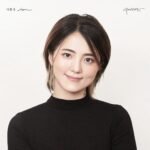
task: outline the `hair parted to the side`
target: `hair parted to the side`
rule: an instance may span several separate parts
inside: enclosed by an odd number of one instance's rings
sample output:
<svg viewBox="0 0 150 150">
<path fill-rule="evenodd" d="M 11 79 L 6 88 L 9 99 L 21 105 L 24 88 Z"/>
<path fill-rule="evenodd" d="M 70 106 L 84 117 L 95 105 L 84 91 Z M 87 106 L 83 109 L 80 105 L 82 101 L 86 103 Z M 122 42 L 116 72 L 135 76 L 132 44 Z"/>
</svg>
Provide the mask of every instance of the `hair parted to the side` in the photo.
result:
<svg viewBox="0 0 150 150">
<path fill-rule="evenodd" d="M 49 62 L 49 54 L 54 54 L 54 52 L 64 39 L 69 35 L 74 32 L 78 31 L 85 39 L 90 48 L 94 55 L 99 65 L 99 70 L 94 81 L 86 90 L 87 94 L 92 97 L 93 92 L 96 85 L 100 79 L 101 76 L 104 72 L 108 64 L 110 58 L 111 50 L 111 46 L 109 38 L 106 32 L 103 27 L 100 23 L 95 17 L 88 14 L 81 15 L 77 14 L 70 14 L 65 16 L 56 22 L 49 34 L 46 41 L 43 54 L 47 71 L 48 71 L 48 76 L 47 85 L 51 93 L 53 90 L 53 79 L 54 81 L 53 69 L 50 63 Z"/>
</svg>

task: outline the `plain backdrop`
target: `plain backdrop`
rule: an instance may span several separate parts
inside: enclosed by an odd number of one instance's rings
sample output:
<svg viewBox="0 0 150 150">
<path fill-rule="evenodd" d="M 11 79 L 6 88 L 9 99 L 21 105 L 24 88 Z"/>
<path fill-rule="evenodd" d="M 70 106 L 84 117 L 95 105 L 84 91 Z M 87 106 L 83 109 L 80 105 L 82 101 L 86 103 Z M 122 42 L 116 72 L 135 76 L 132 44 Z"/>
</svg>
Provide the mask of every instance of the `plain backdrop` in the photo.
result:
<svg viewBox="0 0 150 150">
<path fill-rule="evenodd" d="M 74 1 L 68 0 L 0 0 L 0 150 L 7 150 L 7 130 L 10 119 L 17 113 L 24 110 L 44 102 L 49 98 L 50 94 L 46 86 L 46 82 L 47 76 L 42 53 L 44 48 L 45 41 L 50 30 L 56 21 L 65 15 L 72 13 L 86 14 L 90 14 L 96 17 L 104 27 L 110 37 L 112 48 L 112 53 L 110 61 L 105 73 L 95 90 L 95 97 L 101 100 L 112 103 L 122 105 L 127 110 L 131 117 L 135 134 L 137 146 L 139 150 L 150 150 L 150 96 L 149 92 L 150 88 L 150 4 L 149 0 L 113 0 L 76 0 Z"/>
</svg>

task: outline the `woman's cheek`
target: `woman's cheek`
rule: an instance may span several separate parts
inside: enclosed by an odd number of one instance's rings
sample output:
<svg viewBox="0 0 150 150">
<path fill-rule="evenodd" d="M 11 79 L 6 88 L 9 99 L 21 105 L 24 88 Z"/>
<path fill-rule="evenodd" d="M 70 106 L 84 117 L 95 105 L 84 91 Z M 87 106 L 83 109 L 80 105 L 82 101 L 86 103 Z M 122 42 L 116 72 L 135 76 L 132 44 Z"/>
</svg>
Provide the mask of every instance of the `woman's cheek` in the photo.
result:
<svg viewBox="0 0 150 150">
<path fill-rule="evenodd" d="M 58 69 L 62 71 L 67 71 L 68 70 L 71 63 L 69 60 L 65 60 L 60 58 L 58 61 L 57 66 Z"/>
<path fill-rule="evenodd" d="M 89 67 L 86 71 L 86 75 L 90 78 L 95 78 L 96 74 L 97 74 L 98 70 L 97 66 L 93 66 Z"/>
</svg>

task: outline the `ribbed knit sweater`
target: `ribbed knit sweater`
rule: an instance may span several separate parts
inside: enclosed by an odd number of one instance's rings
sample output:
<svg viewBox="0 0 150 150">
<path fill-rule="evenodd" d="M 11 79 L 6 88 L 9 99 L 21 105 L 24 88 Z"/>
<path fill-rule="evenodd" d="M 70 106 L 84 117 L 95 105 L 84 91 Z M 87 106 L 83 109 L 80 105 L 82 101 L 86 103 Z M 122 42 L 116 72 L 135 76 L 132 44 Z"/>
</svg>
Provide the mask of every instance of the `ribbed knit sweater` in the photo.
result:
<svg viewBox="0 0 150 150">
<path fill-rule="evenodd" d="M 113 104 L 87 96 L 83 98 L 72 100 L 68 100 L 57 98 L 52 95 L 51 94 L 50 98 L 41 104 L 17 113 L 14 117 L 10 120 L 8 128 L 8 150 L 136 150 L 136 143 L 132 123 L 130 116 L 126 109 L 122 106 L 117 104 Z"/>
</svg>

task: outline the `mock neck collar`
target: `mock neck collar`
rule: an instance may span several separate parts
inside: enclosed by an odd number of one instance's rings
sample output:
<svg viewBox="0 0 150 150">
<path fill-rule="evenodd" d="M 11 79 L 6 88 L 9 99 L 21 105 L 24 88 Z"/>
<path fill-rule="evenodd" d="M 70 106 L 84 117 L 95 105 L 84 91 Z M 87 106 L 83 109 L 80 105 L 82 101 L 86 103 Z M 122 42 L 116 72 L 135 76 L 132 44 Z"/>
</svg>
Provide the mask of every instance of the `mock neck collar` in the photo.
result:
<svg viewBox="0 0 150 150">
<path fill-rule="evenodd" d="M 54 97 L 52 94 L 49 99 L 48 98 L 47 102 L 49 105 L 49 107 L 57 109 L 65 109 L 70 110 L 83 108 L 83 107 L 87 106 L 87 105 L 91 100 L 90 96 L 88 95 L 86 95 L 82 98 L 75 99 L 71 100 Z"/>
</svg>

